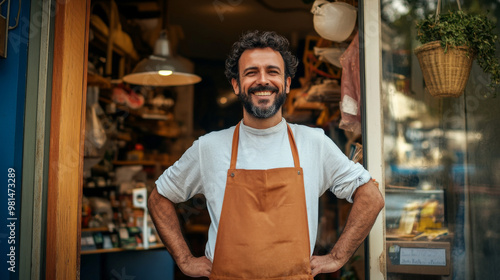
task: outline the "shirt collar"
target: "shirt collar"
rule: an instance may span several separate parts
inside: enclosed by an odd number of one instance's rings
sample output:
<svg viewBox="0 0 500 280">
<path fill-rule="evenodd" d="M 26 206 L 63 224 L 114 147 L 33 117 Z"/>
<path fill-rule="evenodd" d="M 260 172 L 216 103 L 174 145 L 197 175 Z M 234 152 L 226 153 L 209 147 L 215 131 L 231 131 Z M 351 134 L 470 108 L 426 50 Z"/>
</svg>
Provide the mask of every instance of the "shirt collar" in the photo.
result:
<svg viewBox="0 0 500 280">
<path fill-rule="evenodd" d="M 244 125 L 243 121 L 241 122 L 240 127 L 241 127 L 241 131 L 252 134 L 261 136 L 268 135 L 269 135 L 280 132 L 284 129 L 286 130 L 286 121 L 283 117 L 282 120 L 276 125 L 269 128 L 263 129 L 258 129 L 254 128 Z"/>
</svg>

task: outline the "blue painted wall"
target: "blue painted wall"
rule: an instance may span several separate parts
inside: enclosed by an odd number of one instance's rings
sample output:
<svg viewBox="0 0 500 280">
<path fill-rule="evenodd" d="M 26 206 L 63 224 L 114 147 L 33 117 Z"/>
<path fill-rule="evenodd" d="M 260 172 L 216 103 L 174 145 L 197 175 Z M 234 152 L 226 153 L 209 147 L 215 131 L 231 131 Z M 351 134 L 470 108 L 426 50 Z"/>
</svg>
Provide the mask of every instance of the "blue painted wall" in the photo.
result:
<svg viewBox="0 0 500 280">
<path fill-rule="evenodd" d="M 0 58 L 0 175 L 0 220 L 0 279 L 19 279 L 19 238 L 22 165 L 23 139 L 26 87 L 27 53 L 29 34 L 29 21 L 30 1 L 22 1 L 19 26 L 13 30 L 9 31 L 7 59 Z M 11 13 L 9 25 L 14 27 L 19 5 L 19 1 L 11 0 L 10 9 Z M 2 6 L 2 15 L 6 15 L 7 1 Z M 16 200 L 9 202 L 9 198 Z M 11 253 L 11 246 L 15 250 Z M 9 210 L 9 204 L 13 207 Z"/>
</svg>

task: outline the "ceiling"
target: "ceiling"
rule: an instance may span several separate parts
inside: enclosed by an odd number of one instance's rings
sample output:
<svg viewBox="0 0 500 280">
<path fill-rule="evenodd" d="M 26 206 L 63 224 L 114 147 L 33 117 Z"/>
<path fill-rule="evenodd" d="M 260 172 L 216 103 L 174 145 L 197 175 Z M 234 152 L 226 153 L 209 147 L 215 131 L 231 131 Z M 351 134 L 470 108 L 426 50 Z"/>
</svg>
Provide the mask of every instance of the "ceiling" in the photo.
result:
<svg viewBox="0 0 500 280">
<path fill-rule="evenodd" d="M 177 49 L 178 53 L 188 58 L 195 59 L 224 60 L 227 55 L 231 46 L 245 30 L 273 30 L 287 37 L 291 42 L 292 48 L 296 48 L 300 41 L 308 34 L 315 34 L 313 24 L 313 16 L 310 12 L 313 0 L 173 0 L 140 1 L 136 0 L 116 0 L 120 12 L 127 21 L 137 23 L 141 26 L 143 39 L 152 45 L 158 33 L 162 26 L 180 26 L 183 35 L 179 42 Z"/>
</svg>

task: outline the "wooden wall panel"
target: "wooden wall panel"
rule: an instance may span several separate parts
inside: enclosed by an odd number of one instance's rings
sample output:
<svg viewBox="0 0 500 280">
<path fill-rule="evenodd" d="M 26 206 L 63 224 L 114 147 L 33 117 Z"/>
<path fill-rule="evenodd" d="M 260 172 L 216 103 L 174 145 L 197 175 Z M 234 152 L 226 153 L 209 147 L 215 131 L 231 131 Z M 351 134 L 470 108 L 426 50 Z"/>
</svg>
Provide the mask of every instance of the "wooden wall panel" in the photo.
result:
<svg viewBox="0 0 500 280">
<path fill-rule="evenodd" d="M 90 0 L 56 0 L 54 42 L 51 121 L 48 189 L 47 200 L 46 279 L 79 279 L 80 251 L 80 234 L 81 198 L 83 171 L 83 151 L 85 120 L 88 33 L 90 6 Z"/>
</svg>

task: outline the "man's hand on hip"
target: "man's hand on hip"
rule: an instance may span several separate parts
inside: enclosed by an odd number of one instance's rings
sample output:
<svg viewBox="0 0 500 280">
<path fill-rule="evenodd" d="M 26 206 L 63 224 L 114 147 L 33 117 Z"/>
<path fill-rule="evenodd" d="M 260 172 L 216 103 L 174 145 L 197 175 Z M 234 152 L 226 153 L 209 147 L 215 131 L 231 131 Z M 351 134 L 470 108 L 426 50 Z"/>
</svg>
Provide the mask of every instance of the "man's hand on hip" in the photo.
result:
<svg viewBox="0 0 500 280">
<path fill-rule="evenodd" d="M 328 255 L 319 256 L 313 255 L 311 258 L 310 262 L 312 275 L 313 277 L 319 274 L 324 273 L 331 273 L 336 271 L 340 269 L 344 264 L 344 263 L 339 260 L 335 259 L 332 254 L 326 254 Z"/>
<path fill-rule="evenodd" d="M 212 266 L 212 262 L 207 258 L 205 256 L 201 257 L 195 257 L 193 256 L 188 258 L 180 263 L 178 263 L 178 265 L 181 271 L 186 275 L 192 277 L 209 277 L 211 273 Z"/>
</svg>

